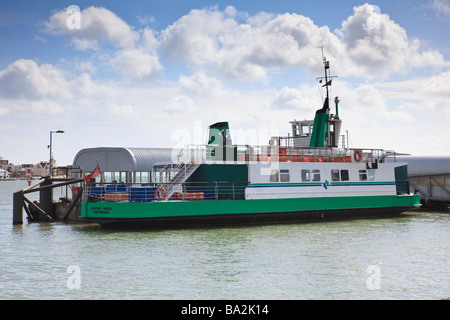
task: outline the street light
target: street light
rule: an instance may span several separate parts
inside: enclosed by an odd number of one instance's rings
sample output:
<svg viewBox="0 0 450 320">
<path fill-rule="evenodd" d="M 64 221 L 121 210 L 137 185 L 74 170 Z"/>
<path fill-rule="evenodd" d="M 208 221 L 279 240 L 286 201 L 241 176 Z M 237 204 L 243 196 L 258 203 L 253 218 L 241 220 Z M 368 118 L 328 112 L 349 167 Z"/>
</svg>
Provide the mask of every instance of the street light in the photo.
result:
<svg viewBox="0 0 450 320">
<path fill-rule="evenodd" d="M 55 133 L 64 133 L 64 131 L 62 130 L 58 130 L 56 131 L 50 131 L 50 143 L 49 147 L 50 149 L 50 153 L 49 170 L 49 174 L 51 178 L 52 176 L 52 134 Z"/>
</svg>

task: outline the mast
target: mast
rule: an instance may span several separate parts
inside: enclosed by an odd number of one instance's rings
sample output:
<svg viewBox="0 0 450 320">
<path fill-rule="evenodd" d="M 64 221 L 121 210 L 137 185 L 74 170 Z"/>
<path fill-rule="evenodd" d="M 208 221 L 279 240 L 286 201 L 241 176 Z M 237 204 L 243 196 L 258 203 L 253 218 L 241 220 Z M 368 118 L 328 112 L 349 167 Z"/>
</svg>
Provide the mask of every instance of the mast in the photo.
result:
<svg viewBox="0 0 450 320">
<path fill-rule="evenodd" d="M 337 105 L 339 101 L 336 96 L 335 102 L 336 104 L 336 115 L 330 115 L 329 96 L 329 86 L 331 86 L 332 80 L 335 76 L 330 76 L 330 63 L 323 54 L 323 46 L 322 48 L 322 54 L 324 69 L 324 77 L 319 77 L 321 84 L 323 79 L 325 80 L 325 84 L 321 86 L 326 88 L 326 97 L 322 109 L 317 110 L 315 116 L 313 130 L 310 142 L 310 147 L 337 147 L 341 121 L 338 116 Z"/>
<path fill-rule="evenodd" d="M 328 86 L 331 85 L 331 78 L 328 82 L 328 75 L 330 66 L 329 64 L 329 60 L 328 62 L 324 56 L 323 59 L 325 75 L 325 85 L 322 85 L 326 87 L 326 97 L 327 109 L 329 109 L 329 91 Z M 322 48 L 322 56 L 323 54 L 323 46 Z"/>
</svg>

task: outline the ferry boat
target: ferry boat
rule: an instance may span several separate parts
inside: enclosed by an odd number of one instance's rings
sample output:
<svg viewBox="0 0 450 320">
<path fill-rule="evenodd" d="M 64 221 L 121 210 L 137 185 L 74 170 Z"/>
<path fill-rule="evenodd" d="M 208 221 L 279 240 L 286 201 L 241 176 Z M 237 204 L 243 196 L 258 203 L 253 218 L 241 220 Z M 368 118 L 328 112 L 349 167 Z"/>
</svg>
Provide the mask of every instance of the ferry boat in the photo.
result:
<svg viewBox="0 0 450 320">
<path fill-rule="evenodd" d="M 187 146 L 179 151 L 172 160 L 154 167 L 159 174 L 149 183 L 111 183 L 96 182 L 91 174 L 82 185 L 83 191 L 81 214 L 83 220 L 108 225 L 123 225 L 148 223 L 152 226 L 195 225 L 230 225 L 297 222 L 307 220 L 323 220 L 388 216 L 397 215 L 403 212 L 420 206 L 420 195 L 410 193 L 407 171 L 407 163 L 386 160 L 395 156 L 395 152 L 381 149 L 351 148 L 340 145 L 341 121 L 338 110 L 339 98 L 335 98 L 335 114 L 330 113 L 329 88 L 331 81 L 329 61 L 324 58 L 325 76 L 317 79 L 324 80 L 326 95 L 322 108 L 316 111 L 314 120 L 291 121 L 292 134 L 287 137 L 272 137 L 267 146 L 233 145 L 228 122 L 219 122 L 209 126 L 209 139 L 206 145 Z"/>
</svg>

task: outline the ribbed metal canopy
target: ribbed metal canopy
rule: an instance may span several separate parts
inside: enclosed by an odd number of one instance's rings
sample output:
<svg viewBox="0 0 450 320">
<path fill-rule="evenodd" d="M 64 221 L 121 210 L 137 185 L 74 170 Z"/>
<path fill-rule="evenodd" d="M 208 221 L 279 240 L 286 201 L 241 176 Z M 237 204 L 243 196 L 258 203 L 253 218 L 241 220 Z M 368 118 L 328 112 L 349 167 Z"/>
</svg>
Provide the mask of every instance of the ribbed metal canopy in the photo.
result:
<svg viewBox="0 0 450 320">
<path fill-rule="evenodd" d="M 85 172 L 92 172 L 98 163 L 102 172 L 122 172 L 126 171 L 131 172 L 148 172 L 152 171 L 154 165 L 172 163 L 172 152 L 176 160 L 176 156 L 179 150 L 167 148 L 135 148 L 113 147 L 98 147 L 96 148 L 88 148 L 80 150 L 75 157 L 73 162 L 73 166 L 76 167 L 80 166 Z"/>
<path fill-rule="evenodd" d="M 397 156 L 396 159 L 397 162 L 407 162 L 408 166 L 408 176 L 434 175 L 450 174 L 450 157 L 446 156 Z M 390 162 L 394 161 L 393 159 L 389 159 Z"/>
</svg>

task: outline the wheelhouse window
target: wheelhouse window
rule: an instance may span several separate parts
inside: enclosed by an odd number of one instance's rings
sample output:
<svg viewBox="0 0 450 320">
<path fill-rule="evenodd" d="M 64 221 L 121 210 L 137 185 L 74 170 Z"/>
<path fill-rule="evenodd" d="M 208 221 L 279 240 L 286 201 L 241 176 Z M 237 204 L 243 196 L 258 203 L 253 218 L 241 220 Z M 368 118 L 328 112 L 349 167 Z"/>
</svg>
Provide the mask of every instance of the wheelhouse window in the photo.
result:
<svg viewBox="0 0 450 320">
<path fill-rule="evenodd" d="M 280 172 L 280 181 L 283 182 L 288 182 L 290 181 L 290 177 L 289 170 L 285 169 L 281 169 Z"/>
<path fill-rule="evenodd" d="M 272 169 L 271 172 L 270 178 L 270 182 L 279 182 L 278 174 L 278 170 L 276 169 Z"/>
</svg>

